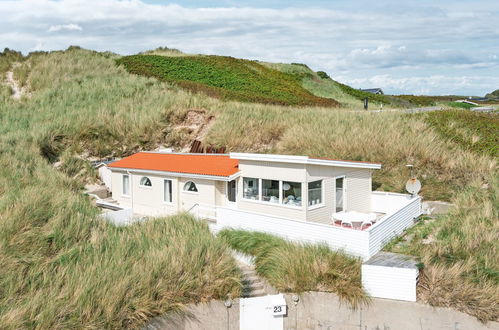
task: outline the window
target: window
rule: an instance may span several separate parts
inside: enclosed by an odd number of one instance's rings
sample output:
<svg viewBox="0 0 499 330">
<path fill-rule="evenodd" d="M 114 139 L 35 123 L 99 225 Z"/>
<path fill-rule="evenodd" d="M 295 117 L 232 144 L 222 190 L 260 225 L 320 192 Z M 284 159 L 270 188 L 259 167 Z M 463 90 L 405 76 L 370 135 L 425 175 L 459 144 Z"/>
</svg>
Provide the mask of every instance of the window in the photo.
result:
<svg viewBox="0 0 499 330">
<path fill-rule="evenodd" d="M 253 178 L 243 178 L 243 198 L 255 200 L 259 200 L 260 199 L 259 190 L 259 179 Z"/>
<path fill-rule="evenodd" d="M 336 179 L 336 212 L 339 212 L 344 211 L 344 177 L 341 177 Z"/>
<path fill-rule="evenodd" d="M 236 189 L 237 183 L 236 185 L 236 180 L 233 180 L 227 183 L 227 198 L 229 202 L 236 202 L 237 188 Z"/>
<path fill-rule="evenodd" d="M 147 187 L 152 187 L 152 185 L 151 180 L 147 177 L 142 177 L 140 181 L 140 186 Z"/>
<path fill-rule="evenodd" d="M 275 180 L 262 180 L 262 201 L 265 201 L 274 203 L 278 203 L 280 202 L 279 193 L 279 181 Z"/>
<path fill-rule="evenodd" d="M 129 175 L 123 175 L 122 180 L 122 194 L 126 196 L 129 196 L 130 190 L 130 188 Z"/>
<path fill-rule="evenodd" d="M 309 182 L 308 185 L 308 205 L 311 206 L 318 205 L 322 204 L 322 180 L 318 180 L 320 181 Z"/>
<path fill-rule="evenodd" d="M 198 192 L 198 190 L 194 182 L 190 181 L 189 181 L 185 183 L 183 190 L 186 192 Z"/>
<path fill-rule="evenodd" d="M 172 203 L 172 181 L 170 180 L 164 180 L 164 202 L 168 203 Z"/>
<path fill-rule="evenodd" d="M 282 184 L 282 203 L 286 205 L 295 206 L 301 206 L 302 204 L 302 200 L 301 183 L 297 182 L 289 182 L 283 181 Z"/>
</svg>

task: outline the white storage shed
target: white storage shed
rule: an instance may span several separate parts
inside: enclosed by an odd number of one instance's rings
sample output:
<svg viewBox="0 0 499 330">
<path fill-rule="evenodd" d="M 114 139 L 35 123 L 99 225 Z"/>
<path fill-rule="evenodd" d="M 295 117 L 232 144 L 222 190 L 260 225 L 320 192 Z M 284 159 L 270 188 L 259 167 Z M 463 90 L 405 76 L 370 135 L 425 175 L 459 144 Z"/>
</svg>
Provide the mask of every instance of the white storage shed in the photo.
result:
<svg viewBox="0 0 499 330">
<path fill-rule="evenodd" d="M 362 284 L 367 293 L 372 297 L 416 302 L 416 290 L 419 271 L 417 266 L 417 262 L 414 258 L 404 255 L 386 252 L 380 252 L 362 264 Z"/>
</svg>

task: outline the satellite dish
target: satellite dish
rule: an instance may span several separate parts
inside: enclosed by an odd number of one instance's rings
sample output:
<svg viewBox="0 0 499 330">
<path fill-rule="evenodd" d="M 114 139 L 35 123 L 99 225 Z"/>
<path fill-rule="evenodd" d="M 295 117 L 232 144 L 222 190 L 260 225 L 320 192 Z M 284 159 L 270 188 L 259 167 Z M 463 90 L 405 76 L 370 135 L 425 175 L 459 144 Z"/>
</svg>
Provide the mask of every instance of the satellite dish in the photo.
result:
<svg viewBox="0 0 499 330">
<path fill-rule="evenodd" d="M 415 195 L 420 191 L 421 187 L 421 183 L 416 177 L 410 179 L 406 182 L 406 186 L 405 187 L 407 191 L 413 195 Z"/>
</svg>

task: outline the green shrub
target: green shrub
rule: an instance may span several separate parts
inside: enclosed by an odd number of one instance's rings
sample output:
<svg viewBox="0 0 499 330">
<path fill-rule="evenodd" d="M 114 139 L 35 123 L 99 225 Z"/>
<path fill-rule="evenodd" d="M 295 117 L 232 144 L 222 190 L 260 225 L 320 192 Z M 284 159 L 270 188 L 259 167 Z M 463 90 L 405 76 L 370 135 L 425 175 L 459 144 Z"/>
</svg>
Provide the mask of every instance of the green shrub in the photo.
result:
<svg viewBox="0 0 499 330">
<path fill-rule="evenodd" d="M 322 106 L 329 107 L 339 105 L 335 100 L 315 96 L 303 88 L 294 76 L 268 68 L 256 62 L 229 57 L 215 56 L 186 56 L 176 57 L 153 55 L 134 55 L 118 59 L 117 63 L 124 66 L 129 72 L 175 83 L 186 89 L 196 92 L 201 92 L 210 96 L 227 100 L 285 105 L 314 106 Z"/>
<path fill-rule="evenodd" d="M 331 79 L 329 75 L 325 72 L 323 71 L 320 71 L 316 72 L 318 76 L 322 79 Z"/>
</svg>

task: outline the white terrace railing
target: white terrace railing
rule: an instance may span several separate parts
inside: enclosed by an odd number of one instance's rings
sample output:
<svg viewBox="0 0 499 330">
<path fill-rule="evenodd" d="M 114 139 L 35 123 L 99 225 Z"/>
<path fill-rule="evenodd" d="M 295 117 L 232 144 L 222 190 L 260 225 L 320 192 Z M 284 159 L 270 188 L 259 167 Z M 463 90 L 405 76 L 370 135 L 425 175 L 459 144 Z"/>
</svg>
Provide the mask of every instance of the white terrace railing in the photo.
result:
<svg viewBox="0 0 499 330">
<path fill-rule="evenodd" d="M 292 241 L 315 243 L 324 243 L 334 249 L 341 249 L 350 254 L 361 257 L 366 260 L 381 250 L 391 239 L 400 234 L 414 223 L 414 219 L 421 215 L 421 200 L 419 196 L 414 197 L 407 195 L 377 192 L 372 192 L 372 198 L 373 212 L 387 213 L 367 230 L 354 230 L 331 225 L 290 219 L 225 207 L 217 207 L 215 216 L 217 221 L 215 231 L 225 228 L 233 228 L 270 233 Z"/>
</svg>

